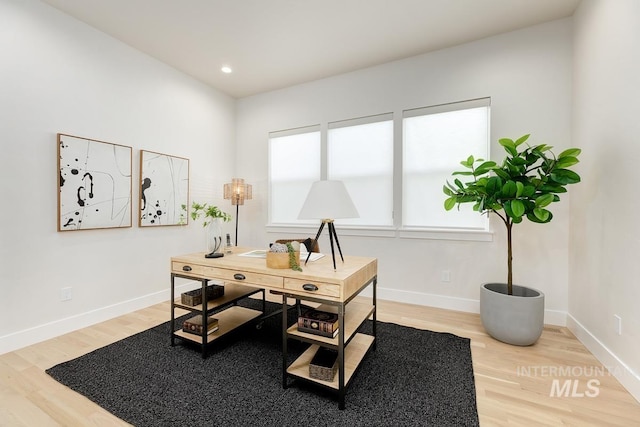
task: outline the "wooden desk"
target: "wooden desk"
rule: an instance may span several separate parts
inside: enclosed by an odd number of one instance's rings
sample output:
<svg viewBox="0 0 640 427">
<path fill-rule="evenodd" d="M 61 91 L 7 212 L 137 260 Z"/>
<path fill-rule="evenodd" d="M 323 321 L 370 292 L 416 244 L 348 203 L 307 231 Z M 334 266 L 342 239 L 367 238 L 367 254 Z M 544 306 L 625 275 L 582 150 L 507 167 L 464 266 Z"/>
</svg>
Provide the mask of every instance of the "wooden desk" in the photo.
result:
<svg viewBox="0 0 640 427">
<path fill-rule="evenodd" d="M 233 254 L 226 254 L 221 258 L 206 259 L 203 253 L 188 254 L 171 258 L 171 290 L 172 308 L 171 316 L 172 332 L 171 341 L 174 346 L 174 338 L 186 339 L 200 343 L 205 357 L 207 345 L 231 330 L 263 314 L 257 311 L 234 306 L 238 299 L 260 292 L 267 290 L 276 292 L 282 296 L 282 337 L 283 355 L 282 384 L 286 389 L 289 377 L 314 382 L 338 393 L 340 410 L 344 408 L 345 392 L 352 377 L 366 354 L 376 343 L 376 310 L 377 258 L 345 256 L 344 263 L 338 263 L 335 271 L 330 257 L 326 256 L 316 261 L 301 265 L 303 272 L 286 269 L 274 269 L 266 267 L 266 259 L 240 256 L 251 248 L 234 248 Z M 327 338 L 298 331 L 296 325 L 287 327 L 287 298 L 320 303 L 327 310 L 338 311 L 339 331 L 335 338 Z M 201 281 L 203 294 L 209 280 L 216 280 L 225 284 L 225 300 L 209 302 L 206 307 L 184 307 L 175 297 L 175 281 L 176 277 Z M 228 306 L 233 312 L 226 316 L 220 315 L 220 330 L 208 336 L 203 332 L 202 336 L 186 334 L 175 330 L 174 307 L 208 313 Z M 338 372 L 334 381 L 330 382 L 310 378 L 308 365 L 319 346 L 332 348 L 338 351 Z M 287 367 L 287 342 L 290 337 L 311 344 L 309 349 Z M 357 295 L 369 286 L 373 287 L 371 303 L 351 302 Z M 373 335 L 367 335 L 357 332 L 368 318 L 373 320 Z M 230 324 L 223 329 L 223 322 Z"/>
</svg>

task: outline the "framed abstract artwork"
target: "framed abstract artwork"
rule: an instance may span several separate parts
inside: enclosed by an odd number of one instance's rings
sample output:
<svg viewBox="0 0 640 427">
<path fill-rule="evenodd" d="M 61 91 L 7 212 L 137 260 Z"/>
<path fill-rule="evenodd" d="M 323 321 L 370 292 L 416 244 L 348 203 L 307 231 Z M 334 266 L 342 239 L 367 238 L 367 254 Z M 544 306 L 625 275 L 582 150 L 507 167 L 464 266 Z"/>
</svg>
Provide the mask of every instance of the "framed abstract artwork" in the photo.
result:
<svg viewBox="0 0 640 427">
<path fill-rule="evenodd" d="M 140 150 L 140 178 L 139 227 L 157 226 L 185 225 L 188 221 L 188 212 L 182 206 L 188 206 L 189 190 L 189 160 L 184 158 L 144 150 Z"/>
<path fill-rule="evenodd" d="M 132 148 L 116 144 L 64 134 L 58 134 L 58 231 L 66 231 L 111 228 L 132 227 Z"/>
</svg>

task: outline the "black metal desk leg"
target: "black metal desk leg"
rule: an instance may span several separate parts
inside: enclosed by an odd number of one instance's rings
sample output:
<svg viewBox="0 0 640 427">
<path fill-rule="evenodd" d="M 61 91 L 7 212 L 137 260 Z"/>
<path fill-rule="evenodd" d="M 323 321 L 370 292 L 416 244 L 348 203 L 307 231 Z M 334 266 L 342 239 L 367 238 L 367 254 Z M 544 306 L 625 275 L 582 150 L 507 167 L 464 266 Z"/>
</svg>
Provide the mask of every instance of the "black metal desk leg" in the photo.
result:
<svg viewBox="0 0 640 427">
<path fill-rule="evenodd" d="M 344 327 L 344 317 L 345 309 L 344 304 L 340 304 L 338 307 L 339 333 L 338 352 L 339 368 L 338 366 L 339 381 L 339 409 L 341 410 L 345 409 L 345 366 L 344 362 L 345 356 L 345 348 L 344 344 L 345 340 Z"/>
<path fill-rule="evenodd" d="M 171 320 L 170 324 L 171 330 L 171 347 L 175 346 L 175 339 L 174 335 L 175 329 L 175 321 L 174 306 L 173 306 L 175 302 L 175 278 L 174 274 L 171 274 L 171 297 L 170 295 L 171 301 L 170 299 L 171 305 Z"/>
<path fill-rule="evenodd" d="M 287 351 L 288 353 L 287 344 L 287 324 L 288 316 L 287 297 L 284 293 L 282 296 L 282 358 L 282 383 L 283 389 L 287 389 Z"/>
</svg>

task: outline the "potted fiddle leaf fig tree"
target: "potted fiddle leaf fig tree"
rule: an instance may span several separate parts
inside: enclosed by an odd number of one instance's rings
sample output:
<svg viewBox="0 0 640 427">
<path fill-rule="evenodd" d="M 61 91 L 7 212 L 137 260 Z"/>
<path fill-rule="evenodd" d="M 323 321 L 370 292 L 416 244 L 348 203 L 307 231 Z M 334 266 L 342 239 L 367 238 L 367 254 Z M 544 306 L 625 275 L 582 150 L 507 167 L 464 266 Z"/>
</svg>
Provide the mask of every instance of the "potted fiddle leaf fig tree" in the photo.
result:
<svg viewBox="0 0 640 427">
<path fill-rule="evenodd" d="M 495 214 L 507 228 L 507 283 L 489 283 L 481 285 L 480 300 L 480 309 L 483 326 L 490 335 L 501 341 L 516 345 L 530 345 L 535 343 L 541 335 L 544 322 L 544 294 L 538 290 L 513 284 L 513 255 L 512 234 L 514 225 L 521 223 L 525 218 L 535 223 L 548 223 L 554 218 L 549 208 L 552 203 L 560 201 L 560 194 L 565 193 L 568 185 L 580 182 L 580 176 L 570 168 L 579 162 L 580 148 L 571 148 L 563 151 L 558 155 L 553 154 L 551 146 L 545 144 L 531 145 L 527 142 L 531 135 L 527 134 L 515 140 L 504 138 L 498 141 L 507 154 L 500 165 L 491 160 L 475 159 L 472 155 L 461 162 L 465 170 L 453 172 L 454 176 L 467 177 L 466 183 L 456 177 L 451 184 L 448 180 L 443 190 L 447 197 L 444 203 L 445 210 L 449 210 L 464 203 L 473 203 L 473 210 L 483 214 Z"/>
</svg>

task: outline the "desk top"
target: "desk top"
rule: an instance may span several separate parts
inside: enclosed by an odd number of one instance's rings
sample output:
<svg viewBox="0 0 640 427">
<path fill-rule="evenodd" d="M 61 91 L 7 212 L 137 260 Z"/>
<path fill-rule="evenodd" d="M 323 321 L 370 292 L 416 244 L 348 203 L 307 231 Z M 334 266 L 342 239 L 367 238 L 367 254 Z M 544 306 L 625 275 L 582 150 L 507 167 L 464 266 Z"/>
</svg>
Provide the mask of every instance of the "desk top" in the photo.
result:
<svg viewBox="0 0 640 427">
<path fill-rule="evenodd" d="M 289 268 L 281 269 L 267 268 L 265 258 L 248 257 L 240 255 L 256 248 L 234 247 L 232 253 L 220 258 L 205 258 L 203 252 L 175 256 L 171 258 L 173 272 L 196 277 L 213 277 L 220 269 L 244 273 L 255 273 L 262 276 L 270 276 L 282 278 L 286 284 L 278 286 L 264 286 L 278 288 L 286 287 L 288 282 L 300 282 L 307 281 L 338 285 L 342 288 L 340 293 L 343 298 L 347 297 L 377 275 L 377 259 L 370 257 L 344 256 L 344 263 L 337 255 L 335 272 L 330 253 L 315 261 L 309 261 L 305 266 L 303 260 L 300 264 L 302 272 L 296 271 Z M 191 271 L 183 274 L 181 265 L 198 266 Z M 266 280 L 261 283 L 270 283 Z"/>
</svg>

